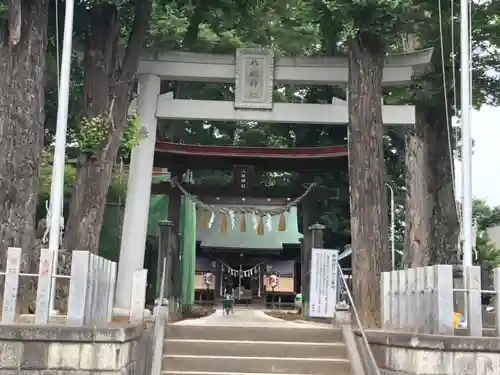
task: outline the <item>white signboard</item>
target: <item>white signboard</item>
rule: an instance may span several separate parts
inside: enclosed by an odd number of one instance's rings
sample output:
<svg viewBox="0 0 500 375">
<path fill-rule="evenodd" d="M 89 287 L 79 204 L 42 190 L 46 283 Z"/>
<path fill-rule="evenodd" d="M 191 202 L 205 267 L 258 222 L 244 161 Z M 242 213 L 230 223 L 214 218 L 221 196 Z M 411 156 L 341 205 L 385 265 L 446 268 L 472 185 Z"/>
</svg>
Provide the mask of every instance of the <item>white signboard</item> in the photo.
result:
<svg viewBox="0 0 500 375">
<path fill-rule="evenodd" d="M 312 254 L 310 276 L 309 309 L 309 317 L 322 317 L 333 318 L 335 313 L 335 309 L 337 302 L 338 272 L 338 250 L 312 248 Z"/>
</svg>

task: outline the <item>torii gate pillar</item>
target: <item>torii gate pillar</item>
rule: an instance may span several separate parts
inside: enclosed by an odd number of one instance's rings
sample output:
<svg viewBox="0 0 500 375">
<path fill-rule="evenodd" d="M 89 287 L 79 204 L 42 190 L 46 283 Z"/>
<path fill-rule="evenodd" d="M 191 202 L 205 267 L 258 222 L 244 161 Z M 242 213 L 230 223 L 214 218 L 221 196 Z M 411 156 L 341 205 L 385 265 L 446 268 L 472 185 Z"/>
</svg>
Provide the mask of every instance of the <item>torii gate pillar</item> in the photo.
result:
<svg viewBox="0 0 500 375">
<path fill-rule="evenodd" d="M 115 307 L 129 311 L 131 302 L 132 282 L 132 275 L 134 271 L 143 269 L 147 231 L 149 207 L 157 126 L 156 110 L 158 97 L 160 93 L 161 78 L 153 74 L 145 74 L 138 77 L 139 84 L 137 106 L 141 122 L 147 133 L 146 137 L 132 150 L 128 181 L 124 218 L 122 232 L 116 291 Z"/>
</svg>

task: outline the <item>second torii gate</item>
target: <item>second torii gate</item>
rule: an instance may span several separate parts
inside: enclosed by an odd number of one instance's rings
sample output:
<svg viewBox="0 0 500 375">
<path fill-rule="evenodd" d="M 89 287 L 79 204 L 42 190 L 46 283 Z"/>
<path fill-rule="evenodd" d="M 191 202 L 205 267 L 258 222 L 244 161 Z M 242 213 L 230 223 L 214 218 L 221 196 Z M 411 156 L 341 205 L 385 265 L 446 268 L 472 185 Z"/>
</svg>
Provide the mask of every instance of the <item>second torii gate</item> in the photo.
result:
<svg viewBox="0 0 500 375">
<path fill-rule="evenodd" d="M 331 104 L 272 103 L 274 84 L 331 85 L 346 87 L 348 79 L 348 62 L 346 57 L 285 57 L 275 61 L 273 52 L 263 49 L 239 49 L 235 55 L 213 55 L 190 53 L 163 53 L 146 55 L 139 64 L 139 93 L 136 105 L 142 123 L 147 132 L 147 137 L 132 151 L 121 245 L 116 297 L 116 307 L 130 310 L 130 296 L 132 288 L 131 273 L 143 267 L 155 145 L 158 118 L 169 119 L 226 121 L 252 121 L 315 124 L 347 125 L 349 117 L 347 102 L 333 97 Z M 212 101 L 175 99 L 172 93 L 160 94 L 161 80 L 196 81 L 235 82 L 235 101 Z M 387 57 L 384 72 L 384 86 L 408 85 L 412 77 L 425 69 L 431 58 L 432 49 Z M 401 106 L 383 105 L 382 114 L 385 125 L 409 125 L 415 123 L 415 108 L 409 105 Z"/>
</svg>

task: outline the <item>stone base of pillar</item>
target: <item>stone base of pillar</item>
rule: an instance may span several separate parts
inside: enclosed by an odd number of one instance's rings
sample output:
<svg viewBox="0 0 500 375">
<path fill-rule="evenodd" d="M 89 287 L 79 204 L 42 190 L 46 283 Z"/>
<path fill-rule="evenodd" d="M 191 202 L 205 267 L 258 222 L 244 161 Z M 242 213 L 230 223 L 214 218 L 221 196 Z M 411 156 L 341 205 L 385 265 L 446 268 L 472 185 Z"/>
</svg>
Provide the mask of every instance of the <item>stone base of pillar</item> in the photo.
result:
<svg viewBox="0 0 500 375">
<path fill-rule="evenodd" d="M 464 282 L 464 278 L 463 267 L 460 265 L 454 265 L 453 268 L 453 289 L 464 289 L 465 287 Z M 466 293 L 460 292 L 455 292 L 454 301 L 454 311 L 460 313 L 464 316 L 466 316 L 466 297 L 467 299 Z"/>
<path fill-rule="evenodd" d="M 130 310 L 123 308 L 114 307 L 112 313 L 112 320 L 116 322 L 121 322 L 128 321 L 130 318 Z M 144 309 L 144 313 L 143 315 L 145 319 L 146 319 L 152 316 L 152 312 L 148 309 Z"/>
<path fill-rule="evenodd" d="M 336 309 L 335 315 L 334 322 L 339 325 L 347 325 L 351 324 L 351 312 L 349 306 L 346 302 L 341 302 L 337 304 Z"/>
</svg>

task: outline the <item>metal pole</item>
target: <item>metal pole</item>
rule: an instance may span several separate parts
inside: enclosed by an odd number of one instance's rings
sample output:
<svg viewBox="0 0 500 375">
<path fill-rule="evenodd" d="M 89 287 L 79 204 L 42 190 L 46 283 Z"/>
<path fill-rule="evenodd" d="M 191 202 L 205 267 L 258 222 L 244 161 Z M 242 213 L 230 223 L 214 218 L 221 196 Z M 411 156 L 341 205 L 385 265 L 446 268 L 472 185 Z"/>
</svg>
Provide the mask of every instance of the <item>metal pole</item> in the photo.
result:
<svg viewBox="0 0 500 375">
<path fill-rule="evenodd" d="M 460 67 L 461 81 L 461 113 L 462 161 L 463 203 L 462 208 L 464 244 L 463 245 L 463 267 L 472 266 L 473 260 L 473 248 L 472 239 L 473 235 L 472 204 L 472 143 L 470 117 L 471 112 L 470 73 L 469 24 L 469 4 L 470 0 L 460 0 L 460 25 L 461 35 L 460 39 L 461 55 Z"/>
<path fill-rule="evenodd" d="M 62 215 L 62 204 L 64 193 L 64 185 L 65 155 L 69 97 L 70 92 L 70 79 L 72 48 L 73 23 L 74 11 L 74 0 L 66 0 L 65 5 L 65 18 L 59 89 L 55 146 L 52 174 L 50 202 L 51 210 L 51 214 L 49 238 L 49 249 L 53 251 L 55 259 L 52 272 L 53 275 L 57 272 L 59 243 L 60 235 L 60 219 Z M 53 276 L 51 290 L 51 311 L 53 310 L 55 297 L 55 281 Z"/>
<path fill-rule="evenodd" d="M 239 273 L 239 277 L 238 294 L 238 300 L 242 299 L 241 298 L 241 290 L 242 274 L 242 268 L 241 259 L 240 262 Z"/>
<path fill-rule="evenodd" d="M 392 270 L 395 270 L 395 202 L 394 197 L 395 197 L 393 188 L 392 187 L 389 183 L 384 184 L 386 185 L 390 192 L 390 196 L 391 224 L 390 222 L 391 230 L 390 228 L 391 236 L 391 262 Z"/>
</svg>

